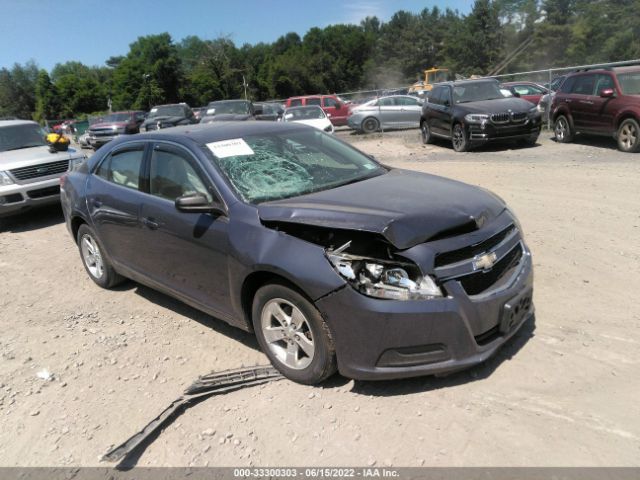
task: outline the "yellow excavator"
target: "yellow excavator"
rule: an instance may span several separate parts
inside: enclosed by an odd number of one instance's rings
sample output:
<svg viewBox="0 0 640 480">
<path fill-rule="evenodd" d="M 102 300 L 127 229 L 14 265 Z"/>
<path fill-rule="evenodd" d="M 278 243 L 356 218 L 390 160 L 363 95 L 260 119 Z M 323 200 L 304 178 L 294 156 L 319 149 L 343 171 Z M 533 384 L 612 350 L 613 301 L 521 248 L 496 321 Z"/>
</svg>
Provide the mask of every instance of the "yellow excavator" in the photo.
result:
<svg viewBox="0 0 640 480">
<path fill-rule="evenodd" d="M 434 68 L 423 70 L 424 75 L 424 79 L 415 83 L 409 88 L 408 93 L 413 94 L 423 95 L 428 92 L 433 88 L 433 84 L 448 81 L 450 72 L 448 68 Z"/>
</svg>

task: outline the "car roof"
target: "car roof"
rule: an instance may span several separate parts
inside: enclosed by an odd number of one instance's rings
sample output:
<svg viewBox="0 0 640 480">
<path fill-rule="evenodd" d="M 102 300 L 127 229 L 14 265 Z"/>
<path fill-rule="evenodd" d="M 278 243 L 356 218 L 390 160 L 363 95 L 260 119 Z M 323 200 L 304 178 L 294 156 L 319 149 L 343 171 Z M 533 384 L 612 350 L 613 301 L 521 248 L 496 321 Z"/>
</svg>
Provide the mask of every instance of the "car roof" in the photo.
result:
<svg viewBox="0 0 640 480">
<path fill-rule="evenodd" d="M 621 73 L 623 73 L 640 72 L 640 65 L 633 65 L 635 66 L 630 66 L 616 67 L 612 69 L 616 74 Z"/>
<path fill-rule="evenodd" d="M 531 85 L 540 86 L 540 85 L 534 82 L 528 81 L 512 81 L 510 82 L 502 82 L 501 85 L 507 86 L 524 85 L 522 84 Z"/>
<path fill-rule="evenodd" d="M 0 127 L 4 127 L 20 125 L 39 125 L 38 123 L 34 121 L 24 120 L 0 120 Z"/>
<path fill-rule="evenodd" d="M 311 127 L 300 125 L 291 125 L 290 123 L 272 122 L 232 121 L 222 121 L 213 123 L 188 125 L 170 128 L 152 132 L 143 133 L 135 135 L 135 139 L 150 139 L 175 141 L 182 143 L 185 139 L 189 139 L 201 145 L 213 142 L 236 138 L 240 138 L 244 136 L 274 133 L 289 131 L 301 131 Z M 132 140 L 128 135 L 121 138 Z"/>
</svg>

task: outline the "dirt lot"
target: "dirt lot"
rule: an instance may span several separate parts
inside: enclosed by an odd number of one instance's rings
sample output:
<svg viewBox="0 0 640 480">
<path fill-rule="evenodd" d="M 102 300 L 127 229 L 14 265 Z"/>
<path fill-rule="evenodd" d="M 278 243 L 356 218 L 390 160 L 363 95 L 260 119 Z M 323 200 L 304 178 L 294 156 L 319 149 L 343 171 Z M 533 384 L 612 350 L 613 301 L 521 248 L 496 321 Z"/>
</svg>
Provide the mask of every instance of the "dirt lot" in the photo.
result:
<svg viewBox="0 0 640 480">
<path fill-rule="evenodd" d="M 444 175 L 489 188 L 503 197 L 519 216 L 534 257 L 536 318 L 496 357 L 481 366 L 452 376 L 377 383 L 354 382 L 339 376 L 314 389 L 284 381 L 207 400 L 186 411 L 152 443 L 137 463 L 142 466 L 227 465 L 294 465 L 495 466 L 518 465 L 555 466 L 640 466 L 640 294 L 640 156 L 618 153 L 612 140 L 584 140 L 574 145 L 557 145 L 544 133 L 537 147 L 524 149 L 494 148 L 457 155 L 447 145 L 421 146 L 416 130 L 369 137 L 339 134 L 389 165 Z M 228 368 L 267 363 L 254 338 L 147 288 L 129 282 L 115 291 L 100 290 L 86 276 L 75 247 L 65 228 L 59 207 L 19 216 L 0 225 L 0 465 L 94 465 L 110 445 L 122 442 L 163 410 L 197 375 Z M 51 381 L 39 379 L 37 373 L 46 368 L 54 377 Z"/>
</svg>

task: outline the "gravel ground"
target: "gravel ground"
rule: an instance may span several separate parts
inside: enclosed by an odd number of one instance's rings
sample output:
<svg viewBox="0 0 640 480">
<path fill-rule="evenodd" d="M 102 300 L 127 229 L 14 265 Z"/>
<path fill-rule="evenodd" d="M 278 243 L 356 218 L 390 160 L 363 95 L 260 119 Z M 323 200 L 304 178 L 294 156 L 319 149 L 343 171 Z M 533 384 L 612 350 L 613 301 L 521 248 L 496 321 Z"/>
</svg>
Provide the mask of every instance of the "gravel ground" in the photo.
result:
<svg viewBox="0 0 640 480">
<path fill-rule="evenodd" d="M 209 399 L 186 411 L 155 440 L 138 460 L 140 466 L 232 465 L 521 466 L 640 466 L 640 382 L 638 377 L 640 332 L 640 202 L 640 156 L 619 153 L 611 139 L 586 139 L 570 145 L 558 145 L 544 132 L 536 148 L 492 147 L 457 155 L 445 144 L 421 146 L 416 129 L 364 137 L 341 131 L 337 134 L 388 165 L 447 176 L 491 189 L 504 198 L 519 216 L 534 258 L 536 320 L 525 326 L 515 339 L 484 365 L 448 377 L 382 382 L 356 382 L 337 376 L 317 388 L 282 381 Z M 111 444 L 119 444 L 161 412 L 200 374 L 267 362 L 254 337 L 131 281 L 112 291 L 101 290 L 87 278 L 58 206 L 24 214 L 0 223 L 0 466 L 99 466 L 99 458 Z"/>
</svg>

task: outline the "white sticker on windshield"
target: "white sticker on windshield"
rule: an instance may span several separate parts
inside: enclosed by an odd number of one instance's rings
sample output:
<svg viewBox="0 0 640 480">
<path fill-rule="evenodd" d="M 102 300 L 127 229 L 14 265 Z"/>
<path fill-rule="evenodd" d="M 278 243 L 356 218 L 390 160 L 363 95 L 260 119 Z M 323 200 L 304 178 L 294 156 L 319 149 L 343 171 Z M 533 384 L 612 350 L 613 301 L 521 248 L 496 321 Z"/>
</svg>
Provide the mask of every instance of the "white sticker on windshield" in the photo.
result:
<svg viewBox="0 0 640 480">
<path fill-rule="evenodd" d="M 156 108 L 152 108 L 150 111 L 150 113 L 154 113 L 155 112 L 159 109 Z"/>
<path fill-rule="evenodd" d="M 219 158 L 223 158 L 241 155 L 254 155 L 254 152 L 248 144 L 241 138 L 236 138 L 222 141 L 214 142 L 206 144 L 215 156 Z"/>
</svg>

